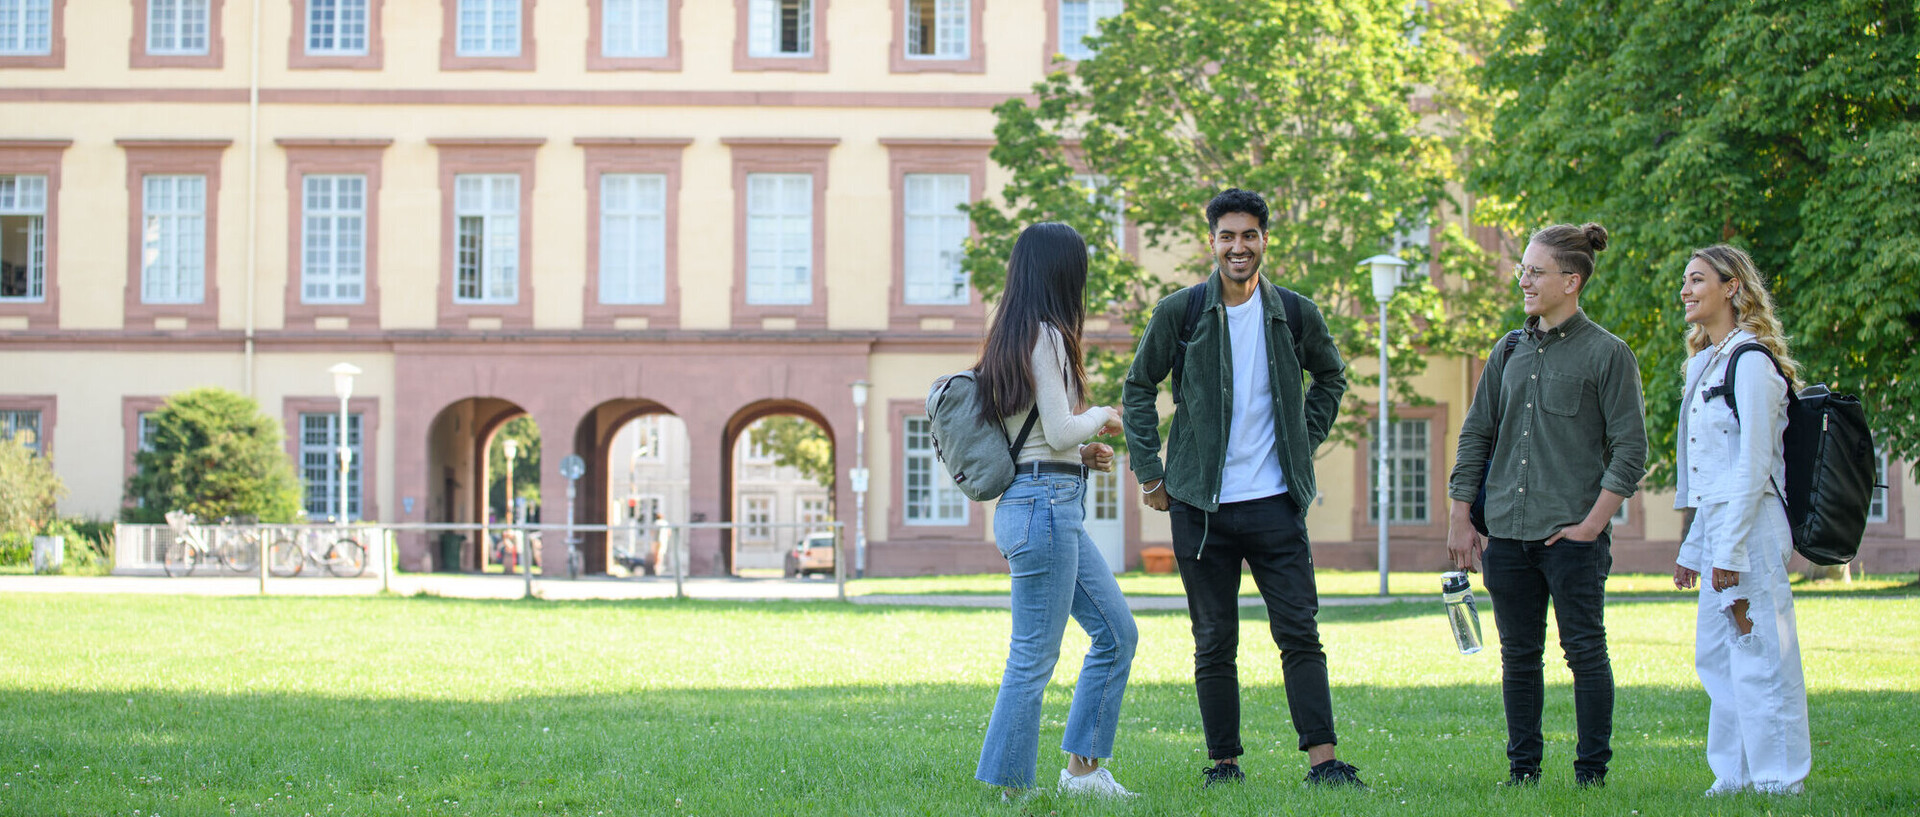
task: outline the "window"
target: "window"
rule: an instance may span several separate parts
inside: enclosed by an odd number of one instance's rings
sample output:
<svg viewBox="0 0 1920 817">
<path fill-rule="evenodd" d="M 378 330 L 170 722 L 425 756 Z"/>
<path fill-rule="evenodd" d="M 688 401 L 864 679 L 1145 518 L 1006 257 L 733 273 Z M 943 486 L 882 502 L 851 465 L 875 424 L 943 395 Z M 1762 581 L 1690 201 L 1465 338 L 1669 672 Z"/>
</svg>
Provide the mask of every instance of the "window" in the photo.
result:
<svg viewBox="0 0 1920 817">
<path fill-rule="evenodd" d="M 1087 517 L 1088 521 L 1105 522 L 1120 520 L 1120 498 L 1118 469 L 1106 472 L 1094 471 L 1090 473 L 1089 485 L 1091 492 Z"/>
<path fill-rule="evenodd" d="M 0 55 L 46 55 L 52 52 L 52 0 L 0 0 Z"/>
<path fill-rule="evenodd" d="M 746 303 L 751 304 L 808 304 L 812 302 L 813 223 L 812 219 L 813 177 L 809 174 L 752 173 L 747 175 L 747 282 Z"/>
<path fill-rule="evenodd" d="M 1883 524 L 1889 522 L 1888 495 L 1889 487 L 1875 487 L 1872 492 L 1867 522 L 1871 524 Z M 1884 448 L 1875 451 L 1875 466 L 1874 481 L 1877 486 L 1889 486 L 1893 483 L 1888 480 L 1889 458 Z"/>
<path fill-rule="evenodd" d="M 147 19 L 147 54 L 152 55 L 205 55 L 209 53 L 209 0 L 148 0 Z"/>
<path fill-rule="evenodd" d="M 299 417 L 300 429 L 300 460 L 306 493 L 304 506 L 311 521 L 338 516 L 340 499 L 338 445 L 339 414 L 335 413 L 301 413 Z M 363 518 L 361 511 L 361 475 L 363 463 L 360 414 L 350 413 L 348 417 L 348 444 L 352 452 L 347 482 L 348 518 Z"/>
<path fill-rule="evenodd" d="M 1390 488 L 1393 503 L 1391 525 L 1426 525 L 1430 523 L 1428 496 L 1429 472 L 1429 419 L 1409 419 L 1390 422 L 1388 456 L 1392 477 Z M 1376 445 L 1370 439 L 1367 460 L 1370 467 L 1368 498 L 1368 523 L 1377 526 L 1379 521 L 1378 470 L 1377 466 L 1379 453 Z M 1376 429 L 1377 425 L 1369 424 L 1370 431 Z"/>
<path fill-rule="evenodd" d="M 969 227 L 966 215 L 956 209 L 970 200 L 970 177 L 965 174 L 939 174 L 909 173 L 904 176 L 904 269 L 906 286 L 905 299 L 908 304 L 965 304 L 969 303 L 968 280 L 960 264 Z"/>
<path fill-rule="evenodd" d="M 367 178 L 360 175 L 308 175 L 303 178 L 302 295 L 304 303 L 362 303 L 365 296 L 365 217 Z"/>
<path fill-rule="evenodd" d="M 1070 60 L 1083 60 L 1093 56 L 1095 52 L 1082 42 L 1084 38 L 1098 36 L 1100 20 L 1120 14 L 1123 9 L 1123 0 L 1059 0 L 1060 53 Z"/>
<path fill-rule="evenodd" d="M 812 0 L 750 0 L 749 15 L 748 54 L 752 57 L 807 57 L 813 54 L 813 35 L 814 25 Z"/>
<path fill-rule="evenodd" d="M 970 0 L 908 0 L 905 35 L 908 58 L 939 59 L 964 59 L 969 56 Z"/>
<path fill-rule="evenodd" d="M 45 298 L 45 228 L 47 200 L 47 177 L 39 175 L 0 176 L 0 301 L 25 302 L 43 302 Z"/>
<path fill-rule="evenodd" d="M 668 56 L 668 0 L 603 0 L 603 29 L 601 39 L 602 56 L 626 58 L 655 58 Z"/>
<path fill-rule="evenodd" d="M 742 520 L 745 524 L 743 531 L 743 540 L 753 542 L 763 542 L 770 541 L 772 537 L 771 525 L 772 521 L 773 497 L 769 495 L 749 495 L 742 497 Z"/>
<path fill-rule="evenodd" d="M 510 57 L 520 55 L 521 33 L 521 0 L 459 0 L 457 14 L 458 37 L 457 42 L 457 56 Z"/>
<path fill-rule="evenodd" d="M 740 438 L 742 449 L 742 458 L 745 462 L 756 463 L 772 463 L 775 459 L 774 454 L 755 437 L 753 432 L 759 431 L 767 421 L 763 420 L 756 421 L 749 427 L 749 432 Z"/>
<path fill-rule="evenodd" d="M 828 511 L 828 500 L 823 497 L 802 497 L 797 499 L 797 521 L 806 527 L 802 529 L 802 535 L 813 532 L 813 528 L 831 520 Z"/>
<path fill-rule="evenodd" d="M 465 174 L 456 176 L 455 206 L 457 227 L 456 242 L 456 303 L 512 304 L 517 302 L 517 282 L 519 247 L 519 178 L 511 174 Z"/>
<path fill-rule="evenodd" d="M 964 525 L 968 522 L 969 501 L 952 482 L 944 467 L 938 463 L 932 443 L 930 420 L 924 416 L 906 418 L 904 435 L 905 519 L 908 525 Z"/>
<path fill-rule="evenodd" d="M 157 412 L 151 411 L 142 411 L 137 414 L 137 451 L 152 451 L 152 436 L 156 430 L 156 422 Z"/>
<path fill-rule="evenodd" d="M 663 460 L 663 438 L 662 431 L 664 414 L 649 414 L 632 421 L 635 437 L 635 447 L 631 455 L 635 462 L 659 462 Z"/>
<path fill-rule="evenodd" d="M 1099 204 L 1104 203 L 1105 217 L 1111 226 L 1111 237 L 1114 247 L 1125 250 L 1125 227 L 1124 198 L 1116 191 L 1102 191 L 1110 183 L 1106 176 L 1090 174 L 1075 174 L 1073 180 L 1087 191 L 1087 199 L 1089 203 Z M 1089 244 L 1089 254 L 1098 252 L 1098 244 L 1090 239 Z"/>
<path fill-rule="evenodd" d="M 205 222 L 206 177 L 195 175 L 151 175 L 143 177 L 142 281 L 142 301 L 151 304 L 197 304 L 204 300 Z"/>
<path fill-rule="evenodd" d="M 600 283 L 598 292 L 601 304 L 663 304 L 665 300 L 665 234 L 667 177 L 663 174 L 609 174 L 601 175 Z"/>
<path fill-rule="evenodd" d="M 37 456 L 44 452 L 41 435 L 41 412 L 36 410 L 0 410 L 0 440 L 14 441 L 31 451 Z"/>
<path fill-rule="evenodd" d="M 311 55 L 340 56 L 357 56 L 368 54 L 369 13 L 368 0 L 307 0 L 306 30 L 305 39 L 307 53 Z"/>
</svg>

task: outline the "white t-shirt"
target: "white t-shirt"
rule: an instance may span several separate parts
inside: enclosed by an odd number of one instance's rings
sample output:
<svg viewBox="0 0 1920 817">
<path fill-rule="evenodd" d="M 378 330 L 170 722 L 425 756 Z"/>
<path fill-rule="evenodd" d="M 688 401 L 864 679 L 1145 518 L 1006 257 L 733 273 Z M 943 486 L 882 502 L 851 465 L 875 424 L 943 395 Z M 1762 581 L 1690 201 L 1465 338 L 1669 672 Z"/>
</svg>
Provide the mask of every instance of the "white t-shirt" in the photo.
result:
<svg viewBox="0 0 1920 817">
<path fill-rule="evenodd" d="M 1253 296 L 1239 306 L 1226 307 L 1232 356 L 1232 410 L 1219 499 L 1220 503 L 1240 502 L 1277 495 L 1287 491 L 1286 481 L 1278 458 L 1271 379 L 1265 330 L 1266 319 L 1262 295 L 1257 288 Z"/>
</svg>

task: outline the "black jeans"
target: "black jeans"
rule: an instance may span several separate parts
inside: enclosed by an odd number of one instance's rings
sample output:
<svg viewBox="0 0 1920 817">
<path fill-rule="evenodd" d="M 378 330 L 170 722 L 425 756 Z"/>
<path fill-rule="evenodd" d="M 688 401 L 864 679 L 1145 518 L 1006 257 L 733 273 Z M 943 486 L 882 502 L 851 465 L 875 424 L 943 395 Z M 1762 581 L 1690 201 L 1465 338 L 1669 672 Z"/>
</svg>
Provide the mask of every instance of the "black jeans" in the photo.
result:
<svg viewBox="0 0 1920 817">
<path fill-rule="evenodd" d="M 1287 495 L 1222 505 L 1213 515 L 1174 500 L 1170 508 L 1174 549 L 1186 595 L 1195 643 L 1195 684 L 1210 759 L 1228 759 L 1245 754 L 1240 738 L 1240 703 L 1236 658 L 1239 635 L 1239 592 L 1242 562 L 1247 565 L 1267 608 L 1272 637 L 1281 651 L 1284 685 L 1291 717 L 1299 736 L 1299 748 L 1336 743 L 1326 661 L 1317 630 L 1317 592 L 1305 519 Z"/>
<path fill-rule="evenodd" d="M 1605 533 L 1592 543 L 1563 539 L 1548 548 L 1538 541 L 1490 538 L 1483 558 L 1486 585 L 1491 597 L 1501 644 L 1504 704 L 1509 738 L 1507 753 L 1512 773 L 1539 773 L 1543 755 L 1542 718 L 1544 692 L 1543 663 L 1547 608 L 1551 600 L 1567 665 L 1572 673 L 1578 737 L 1574 767 L 1577 778 L 1604 777 L 1611 757 L 1610 741 L 1615 690 L 1604 628 L 1604 584 L 1611 566 L 1610 535 Z"/>
</svg>

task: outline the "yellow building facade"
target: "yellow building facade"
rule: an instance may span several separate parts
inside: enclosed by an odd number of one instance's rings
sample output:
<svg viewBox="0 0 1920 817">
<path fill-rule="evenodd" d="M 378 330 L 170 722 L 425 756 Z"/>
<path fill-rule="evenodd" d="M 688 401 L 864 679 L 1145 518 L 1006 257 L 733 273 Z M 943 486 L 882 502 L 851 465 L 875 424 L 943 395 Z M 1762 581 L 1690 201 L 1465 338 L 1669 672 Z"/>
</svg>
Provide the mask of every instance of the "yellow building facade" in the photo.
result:
<svg viewBox="0 0 1920 817">
<path fill-rule="evenodd" d="M 0 420 L 30 429 L 72 491 L 62 511 L 107 517 L 120 509 L 144 413 L 180 390 L 211 384 L 244 392 L 286 423 L 289 454 L 311 483 L 310 514 L 338 513 L 328 459 L 338 406 L 326 369 L 342 361 L 359 366 L 347 432 L 358 449 L 347 514 L 403 524 L 484 522 L 487 445 L 506 420 L 531 415 L 543 432 L 549 509 L 567 485 L 551 465 L 570 452 L 587 459 L 579 519 L 611 522 L 612 441 L 632 419 L 667 412 L 684 422 L 689 444 L 688 519 L 726 522 L 738 517 L 731 451 L 748 424 L 774 414 L 802 415 L 829 432 L 843 478 L 864 452 L 866 568 L 876 575 L 1005 568 L 988 542 L 990 508 L 958 500 L 928 451 L 921 405 L 932 378 L 972 364 L 986 316 L 981 299 L 956 277 L 958 242 L 967 230 L 951 206 L 995 193 L 1006 174 L 989 161 L 995 103 L 1024 93 L 1113 3 L 1078 0 L 187 0 L 21 0 L 20 25 L 0 30 L 0 96 L 12 115 L 0 138 L 0 259 Z M 1436 359 L 1418 385 L 1437 405 L 1404 411 L 1402 494 L 1423 512 L 1394 528 L 1394 567 L 1437 568 L 1444 555 L 1445 479 L 1478 362 Z M 1323 451 L 1311 532 L 1325 566 L 1373 566 L 1366 463 L 1348 448 Z M 1126 473 L 1096 485 L 1094 521 L 1117 563 L 1137 567 L 1139 550 L 1168 540 L 1166 518 L 1143 508 Z M 1679 536 L 1668 498 L 1636 497 L 1616 538 L 1657 562 Z M 1902 511 L 1916 492 L 1896 470 L 1873 538 L 1895 554 L 1920 535 Z M 688 568 L 698 575 L 735 569 L 730 538 L 710 530 L 694 535 Z M 851 479 L 831 488 L 833 513 L 855 528 Z M 429 546 L 422 536 L 402 542 L 403 565 L 426 566 Z M 606 546 L 592 539 L 588 570 L 606 569 Z M 863 412 L 852 401 L 855 381 L 872 384 Z M 1130 340 L 1097 323 L 1089 330 L 1116 345 Z"/>
</svg>

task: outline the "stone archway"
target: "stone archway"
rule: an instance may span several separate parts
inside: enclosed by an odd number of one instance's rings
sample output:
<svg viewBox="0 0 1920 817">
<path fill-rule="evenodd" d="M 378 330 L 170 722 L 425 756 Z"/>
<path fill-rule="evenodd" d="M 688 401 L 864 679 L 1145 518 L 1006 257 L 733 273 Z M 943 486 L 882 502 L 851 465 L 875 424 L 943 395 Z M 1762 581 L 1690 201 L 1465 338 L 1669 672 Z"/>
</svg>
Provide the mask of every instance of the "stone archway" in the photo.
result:
<svg viewBox="0 0 1920 817">
<path fill-rule="evenodd" d="M 737 411 L 725 424 L 720 454 L 721 472 L 722 522 L 743 523 L 743 502 L 750 502 L 758 497 L 743 497 L 740 489 L 746 477 L 740 470 L 749 429 L 758 421 L 781 416 L 792 416 L 813 424 L 823 433 L 832 449 L 830 460 L 837 461 L 839 453 L 838 440 L 824 414 L 812 406 L 796 400 L 768 399 L 751 403 Z M 770 545 L 777 551 L 782 544 L 789 546 L 797 528 L 769 527 L 764 529 L 732 529 L 722 532 L 719 554 L 725 573 L 739 576 L 743 567 L 777 569 L 779 563 L 766 564 L 764 559 L 743 561 L 741 549 Z M 765 495 L 775 503 L 766 510 L 771 518 L 797 520 L 806 513 L 795 503 L 799 498 L 786 495 L 789 491 L 772 491 Z M 821 516 L 827 520 L 840 518 L 836 500 L 836 480 L 830 476 L 839 472 L 835 461 L 827 469 L 828 478 L 818 491 L 805 491 L 810 495 L 816 495 L 826 503 Z M 762 537 L 754 537 L 755 530 L 763 530 Z"/>
</svg>

